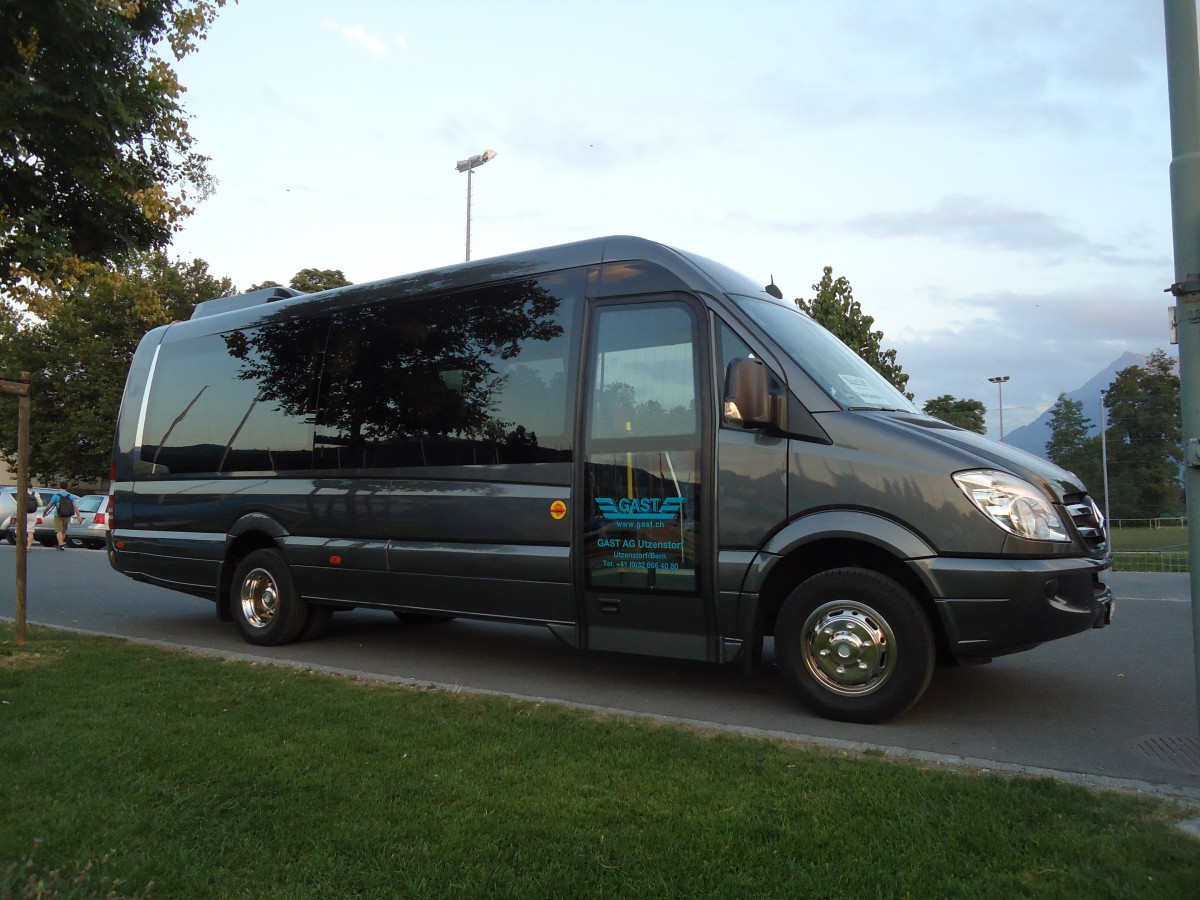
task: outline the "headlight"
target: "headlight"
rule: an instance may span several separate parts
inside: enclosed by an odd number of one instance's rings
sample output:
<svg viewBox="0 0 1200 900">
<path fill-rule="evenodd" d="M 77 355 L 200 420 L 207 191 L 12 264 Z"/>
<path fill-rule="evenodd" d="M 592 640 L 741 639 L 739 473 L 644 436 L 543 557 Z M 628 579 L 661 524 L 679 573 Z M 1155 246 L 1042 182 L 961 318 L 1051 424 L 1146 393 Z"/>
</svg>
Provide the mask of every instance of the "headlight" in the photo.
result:
<svg viewBox="0 0 1200 900">
<path fill-rule="evenodd" d="M 1068 542 L 1070 538 L 1052 503 L 1043 491 L 1026 481 L 1006 473 L 994 470 L 975 470 L 955 473 L 954 480 L 976 507 L 1004 530 L 1018 537 L 1034 540 Z"/>
</svg>

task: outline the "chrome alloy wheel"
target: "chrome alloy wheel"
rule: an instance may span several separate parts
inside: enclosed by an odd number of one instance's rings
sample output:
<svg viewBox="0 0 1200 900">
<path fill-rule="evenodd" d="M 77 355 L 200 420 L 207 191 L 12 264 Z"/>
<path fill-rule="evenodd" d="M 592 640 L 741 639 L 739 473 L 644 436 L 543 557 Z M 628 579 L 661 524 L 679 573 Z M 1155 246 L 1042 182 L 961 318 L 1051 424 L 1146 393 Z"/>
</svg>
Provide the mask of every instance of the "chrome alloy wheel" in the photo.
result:
<svg viewBox="0 0 1200 900">
<path fill-rule="evenodd" d="M 263 568 L 253 568 L 243 579 L 240 590 L 240 601 L 243 615 L 247 624 L 254 628 L 267 628 L 277 613 L 279 600 L 279 591 L 272 574 Z"/>
<path fill-rule="evenodd" d="M 882 688 L 895 671 L 896 657 L 895 637 L 886 620 L 870 607 L 860 602 L 836 601 L 821 605 L 811 613 L 804 624 L 803 652 L 806 668 L 824 688 L 843 696 L 863 696 Z"/>
</svg>

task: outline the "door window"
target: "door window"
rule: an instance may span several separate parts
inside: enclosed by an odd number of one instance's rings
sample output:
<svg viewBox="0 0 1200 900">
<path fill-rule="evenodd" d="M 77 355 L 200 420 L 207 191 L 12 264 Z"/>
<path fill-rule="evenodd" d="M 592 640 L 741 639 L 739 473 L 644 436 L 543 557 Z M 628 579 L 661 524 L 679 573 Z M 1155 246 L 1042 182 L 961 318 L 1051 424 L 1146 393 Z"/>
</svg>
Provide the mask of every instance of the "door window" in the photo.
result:
<svg viewBox="0 0 1200 900">
<path fill-rule="evenodd" d="M 701 424 L 695 318 L 688 306 L 674 303 L 601 308 L 597 310 L 587 433 L 586 490 L 589 518 L 585 525 L 587 587 L 602 590 L 662 591 L 690 593 L 697 592 L 697 526 L 700 520 L 700 458 Z"/>
</svg>

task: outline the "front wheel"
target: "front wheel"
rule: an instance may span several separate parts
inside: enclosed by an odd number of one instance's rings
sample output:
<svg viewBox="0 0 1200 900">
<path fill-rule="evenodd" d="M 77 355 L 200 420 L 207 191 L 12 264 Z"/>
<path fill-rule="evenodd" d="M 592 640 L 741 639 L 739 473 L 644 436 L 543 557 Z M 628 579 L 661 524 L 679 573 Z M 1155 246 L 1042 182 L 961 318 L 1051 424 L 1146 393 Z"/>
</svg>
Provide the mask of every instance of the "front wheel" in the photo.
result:
<svg viewBox="0 0 1200 900">
<path fill-rule="evenodd" d="M 246 641 L 254 645 L 271 646 L 288 643 L 297 637 L 308 621 L 308 604 L 298 595 L 290 569 L 279 550 L 263 549 L 248 554 L 239 564 L 234 574 L 230 604 L 233 621 Z"/>
<path fill-rule="evenodd" d="M 807 579 L 790 594 L 780 610 L 775 631 L 776 656 L 785 679 L 810 709 L 828 718 L 861 723 L 879 723 L 910 709 L 925 691 L 935 666 L 935 641 L 930 622 L 913 595 L 892 579 L 867 569 L 845 568 L 824 572 Z"/>
</svg>

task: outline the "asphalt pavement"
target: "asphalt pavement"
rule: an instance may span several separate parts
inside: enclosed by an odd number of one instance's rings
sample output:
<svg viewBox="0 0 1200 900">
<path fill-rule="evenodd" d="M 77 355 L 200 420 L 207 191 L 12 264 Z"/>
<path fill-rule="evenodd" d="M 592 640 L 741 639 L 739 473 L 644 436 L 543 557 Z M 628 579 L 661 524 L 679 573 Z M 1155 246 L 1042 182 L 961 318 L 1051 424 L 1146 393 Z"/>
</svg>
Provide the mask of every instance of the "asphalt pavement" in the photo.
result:
<svg viewBox="0 0 1200 900">
<path fill-rule="evenodd" d="M 28 621 L 236 659 L 252 659 L 379 680 L 498 694 L 856 751 L 871 750 L 939 765 L 1047 776 L 1067 781 L 1156 794 L 1200 805 L 1200 764 L 1189 578 L 1185 575 L 1116 573 L 1108 576 L 1118 600 L 1115 624 L 978 666 L 939 668 L 925 697 L 907 714 L 882 725 L 839 724 L 813 716 L 790 695 L 770 660 L 758 678 L 744 679 L 739 667 L 572 650 L 541 628 L 461 620 L 419 627 L 404 625 L 388 613 L 363 610 L 337 614 L 330 634 L 318 641 L 261 649 L 243 643 L 231 624 L 219 622 L 207 601 L 133 582 L 110 569 L 102 551 L 35 549 L 29 555 Z M 14 547 L 0 544 L 0 617 L 12 619 L 15 611 Z"/>
</svg>

